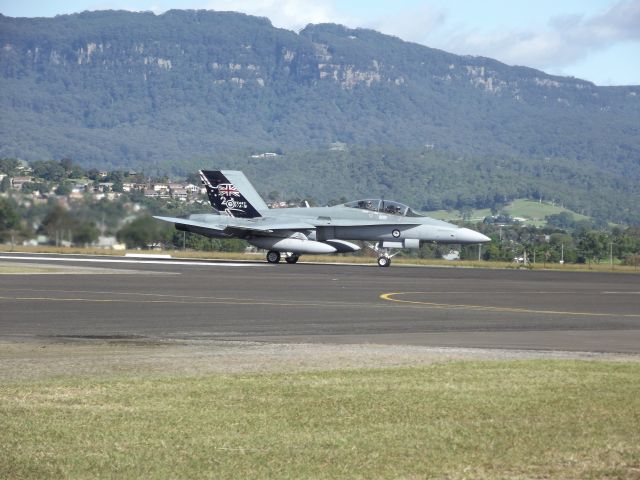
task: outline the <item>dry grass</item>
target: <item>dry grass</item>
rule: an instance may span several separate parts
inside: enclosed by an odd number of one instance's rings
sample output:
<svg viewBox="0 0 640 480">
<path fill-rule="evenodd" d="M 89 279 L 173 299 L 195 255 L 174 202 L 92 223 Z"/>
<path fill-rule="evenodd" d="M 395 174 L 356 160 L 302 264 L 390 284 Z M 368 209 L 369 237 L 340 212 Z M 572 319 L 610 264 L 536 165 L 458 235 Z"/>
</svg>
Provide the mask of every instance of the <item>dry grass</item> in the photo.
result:
<svg viewBox="0 0 640 480">
<path fill-rule="evenodd" d="M 565 271 L 586 271 L 603 272 L 608 271 L 630 273 L 639 273 L 640 269 L 636 266 L 614 265 L 605 262 L 598 264 L 565 264 L 541 263 L 531 264 L 526 267 L 512 262 L 467 260 L 457 261 L 450 261 L 439 259 L 422 259 L 399 256 L 393 257 L 392 264 L 427 266 L 470 268 L 523 269 Z M 255 254 L 234 252 L 207 252 L 172 250 L 142 251 L 138 250 L 116 251 L 106 249 L 66 247 L 51 247 L 45 246 L 31 247 L 17 246 L 10 250 L 14 252 L 95 255 L 123 256 L 127 253 L 148 253 L 169 254 L 176 258 L 190 258 L 220 260 L 251 260 L 264 261 L 264 254 L 260 253 Z M 336 255 L 305 255 L 301 256 L 301 262 L 324 263 L 360 264 L 375 264 L 375 257 L 371 255 L 355 255 L 340 254 Z"/>
</svg>

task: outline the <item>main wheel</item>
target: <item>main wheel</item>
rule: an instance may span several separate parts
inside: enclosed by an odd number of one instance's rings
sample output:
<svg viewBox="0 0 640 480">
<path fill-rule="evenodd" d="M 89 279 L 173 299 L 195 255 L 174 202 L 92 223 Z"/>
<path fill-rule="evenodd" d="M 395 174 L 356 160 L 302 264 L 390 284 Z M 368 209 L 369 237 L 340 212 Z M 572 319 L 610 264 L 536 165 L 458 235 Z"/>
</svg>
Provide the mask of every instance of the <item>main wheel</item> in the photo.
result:
<svg viewBox="0 0 640 480">
<path fill-rule="evenodd" d="M 285 256 L 285 261 L 289 264 L 296 264 L 300 256 L 296 255 Z"/>
<path fill-rule="evenodd" d="M 391 259 L 389 257 L 383 256 L 379 256 L 377 262 L 380 267 L 389 267 L 391 263 Z"/>
<path fill-rule="evenodd" d="M 268 263 L 279 263 L 281 258 L 280 252 L 271 250 L 270 252 L 269 250 L 266 256 L 266 259 Z"/>
</svg>

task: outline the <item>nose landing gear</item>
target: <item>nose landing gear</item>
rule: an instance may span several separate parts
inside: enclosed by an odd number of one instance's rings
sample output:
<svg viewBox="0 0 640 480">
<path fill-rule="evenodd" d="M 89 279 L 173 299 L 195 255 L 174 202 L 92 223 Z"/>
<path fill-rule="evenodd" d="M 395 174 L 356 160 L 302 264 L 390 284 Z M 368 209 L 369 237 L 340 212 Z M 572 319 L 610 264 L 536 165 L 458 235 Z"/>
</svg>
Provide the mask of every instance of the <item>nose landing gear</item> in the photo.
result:
<svg viewBox="0 0 640 480">
<path fill-rule="evenodd" d="M 377 262 L 380 267 L 389 267 L 391 264 L 391 259 L 400 252 L 391 253 L 391 248 L 382 247 L 380 242 L 373 245 L 368 243 L 366 245 L 371 249 L 378 254 Z"/>
</svg>

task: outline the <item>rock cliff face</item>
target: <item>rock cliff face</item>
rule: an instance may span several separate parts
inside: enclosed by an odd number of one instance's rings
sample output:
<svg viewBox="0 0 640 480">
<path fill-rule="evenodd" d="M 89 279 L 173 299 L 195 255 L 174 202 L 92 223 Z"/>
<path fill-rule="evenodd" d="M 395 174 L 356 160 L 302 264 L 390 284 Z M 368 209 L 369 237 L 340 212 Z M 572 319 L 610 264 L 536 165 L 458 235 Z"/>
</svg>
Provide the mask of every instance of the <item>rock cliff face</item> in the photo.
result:
<svg viewBox="0 0 640 480">
<path fill-rule="evenodd" d="M 323 149 L 336 142 L 350 146 L 392 145 L 409 148 L 423 146 L 465 153 L 569 158 L 622 168 L 636 167 L 640 145 L 640 87 L 599 87 L 583 80 L 551 76 L 529 68 L 508 66 L 487 58 L 459 56 L 413 44 L 369 30 L 353 30 L 337 25 L 311 25 L 298 33 L 274 28 L 267 19 L 226 12 L 196 11 L 172 11 L 162 14 L 103 11 L 51 18 L 19 19 L 0 16 L 0 106 L 3 118 L 0 133 L 0 155 L 30 159 L 69 156 L 82 163 L 108 166 L 153 164 L 205 156 L 222 151 L 269 151 L 275 149 Z"/>
</svg>

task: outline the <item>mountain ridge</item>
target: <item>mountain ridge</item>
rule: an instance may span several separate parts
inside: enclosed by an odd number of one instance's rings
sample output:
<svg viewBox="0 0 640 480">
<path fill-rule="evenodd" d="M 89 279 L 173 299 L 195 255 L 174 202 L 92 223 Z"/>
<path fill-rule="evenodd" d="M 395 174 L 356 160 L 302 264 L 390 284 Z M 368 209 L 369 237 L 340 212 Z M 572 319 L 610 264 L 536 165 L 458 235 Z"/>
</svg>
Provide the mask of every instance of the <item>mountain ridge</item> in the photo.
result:
<svg viewBox="0 0 640 480">
<path fill-rule="evenodd" d="M 486 57 L 461 56 L 413 43 L 368 29 L 355 29 L 333 24 L 308 25 L 298 33 L 273 27 L 269 19 L 231 12 L 169 10 L 160 16 L 149 12 L 101 11 L 30 20 L 0 16 L 0 106 L 3 112 L 0 134 L 0 154 L 29 160 L 70 157 L 82 165 L 183 173 L 197 164 L 225 164 L 226 168 L 242 166 L 264 177 L 270 165 L 245 162 L 250 154 L 275 151 L 289 154 L 289 162 L 275 162 L 281 169 L 295 163 L 295 170 L 304 175 L 303 159 L 331 164 L 325 153 L 331 145 L 341 145 L 362 161 L 362 149 L 377 153 L 389 148 L 399 170 L 410 164 L 413 174 L 427 178 L 436 161 L 450 163 L 460 154 L 467 169 L 489 166 L 487 157 L 515 159 L 490 168 L 489 182 L 500 182 L 503 169 L 513 179 L 519 170 L 534 187 L 545 182 L 585 190 L 602 178 L 613 192 L 618 187 L 622 195 L 638 195 L 635 183 L 640 183 L 640 86 L 601 87 L 585 80 L 551 75 L 528 67 L 510 66 Z M 424 148 L 442 153 L 421 166 L 417 159 Z M 381 161 L 376 177 L 383 178 L 390 166 Z M 306 157 L 295 152 L 318 152 Z M 292 182 L 305 180 L 291 176 Z"/>
<path fill-rule="evenodd" d="M 230 12 L 171 10 L 161 15 L 119 11 L 89 12 L 46 19 L 22 19 L 0 18 L 0 38 L 3 81 L 11 81 L 19 73 L 39 86 L 56 87 L 60 72 L 77 80 L 95 80 L 96 92 L 107 98 L 84 98 L 82 117 L 74 119 L 80 129 L 106 128 L 143 121 L 154 131 L 164 126 L 153 124 L 168 118 L 157 98 L 173 96 L 174 103 L 192 107 L 202 99 L 218 104 L 228 87 L 255 91 L 253 96 L 271 103 L 274 108 L 258 110 L 246 93 L 241 106 L 235 98 L 222 99 L 236 115 L 263 114 L 251 122 L 260 147 L 321 147 L 332 141 L 363 145 L 379 143 L 380 133 L 353 128 L 350 109 L 378 124 L 389 119 L 402 121 L 413 129 L 385 129 L 390 144 L 415 146 L 425 143 L 470 153 L 528 153 L 575 157 L 575 153 L 555 143 L 551 148 L 536 148 L 535 138 L 524 138 L 530 153 L 509 138 L 514 132 L 513 124 L 527 117 L 545 115 L 551 120 L 568 117 L 585 130 L 618 132 L 617 126 L 627 110 L 640 114 L 640 87 L 599 87 L 585 80 L 554 76 L 526 67 L 513 67 L 485 57 L 459 56 L 366 29 L 354 29 L 332 24 L 309 25 L 298 33 L 272 27 L 268 19 Z M 125 94 L 147 104 L 132 109 L 135 115 L 109 122 L 99 118 L 91 109 L 108 109 L 110 103 L 123 102 L 118 83 L 124 81 L 132 84 Z M 272 95 L 305 93 L 308 101 L 297 110 L 262 93 L 255 94 L 256 89 L 269 90 Z M 323 112 L 327 121 L 308 126 L 282 120 L 283 115 L 296 115 Z M 171 90 L 178 74 L 202 82 L 185 96 Z M 57 84 L 63 93 L 87 94 L 88 84 Z M 542 120 L 533 129 L 533 135 L 552 137 Z M 463 144 L 470 131 L 480 138 L 475 147 Z M 0 154 L 21 155 L 20 146 L 12 151 L 2 147 Z M 592 122 L 585 121 L 584 115 L 606 117 Z M 251 146 L 251 142 L 233 142 L 230 146 Z M 302 135 L 292 135 L 291 126 L 301 129 Z M 50 111 L 48 117 L 60 117 L 60 111 Z M 206 148 L 194 149 L 196 154 L 207 154 Z M 216 142 L 225 146 L 222 131 Z M 445 131 L 455 127 L 460 136 Z M 3 96 L 3 107 L 12 108 Z M 54 148 L 54 155 L 62 155 L 60 148 Z M 624 128 L 633 128 L 633 122 L 626 122 Z M 192 113 L 205 114 L 201 107 Z M 342 128 L 330 128 L 337 122 Z"/>
</svg>

